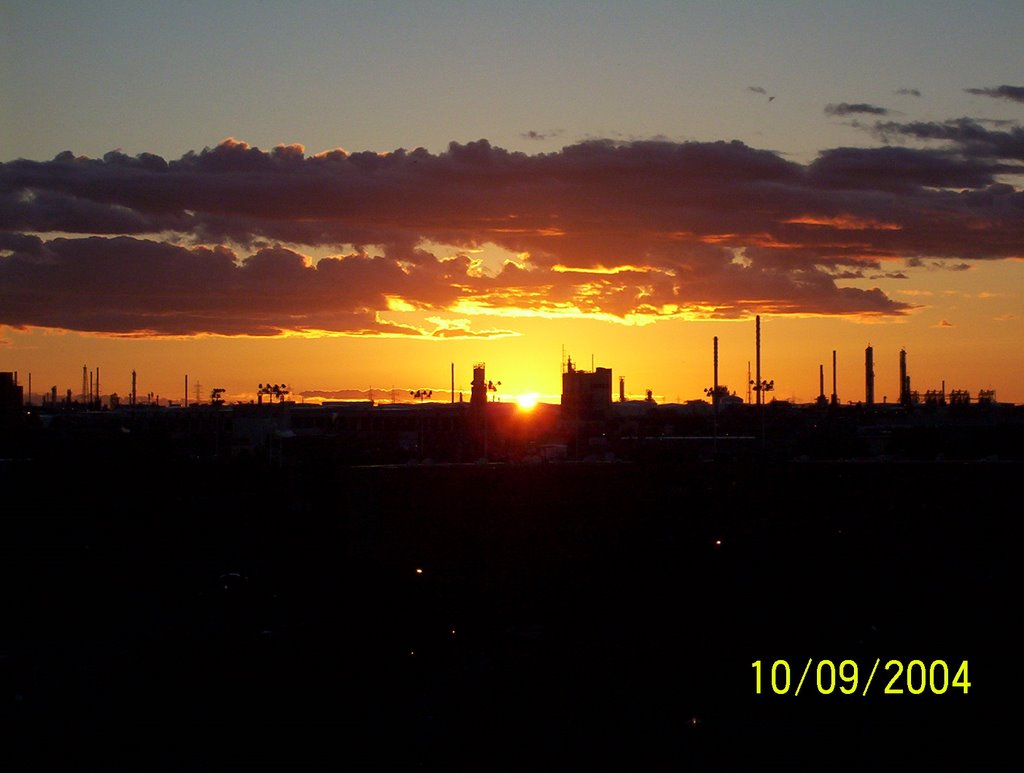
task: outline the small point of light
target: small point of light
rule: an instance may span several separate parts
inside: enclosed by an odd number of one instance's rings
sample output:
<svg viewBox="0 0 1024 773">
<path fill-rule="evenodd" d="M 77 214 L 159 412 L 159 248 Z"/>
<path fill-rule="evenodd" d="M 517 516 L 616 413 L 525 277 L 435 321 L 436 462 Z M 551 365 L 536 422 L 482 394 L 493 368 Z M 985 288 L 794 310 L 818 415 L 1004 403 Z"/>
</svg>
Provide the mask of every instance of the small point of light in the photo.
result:
<svg viewBox="0 0 1024 773">
<path fill-rule="evenodd" d="M 720 539 L 716 539 L 714 542 L 715 546 L 721 546 L 722 544 L 722 540 Z"/>
<path fill-rule="evenodd" d="M 415 651 L 410 651 L 409 654 L 411 656 L 415 656 Z"/>
<path fill-rule="evenodd" d="M 450 631 L 451 635 L 455 635 L 456 634 L 456 630 L 455 629 L 451 629 Z"/>
<path fill-rule="evenodd" d="M 421 568 L 416 568 L 415 570 L 416 574 L 423 574 L 423 569 Z"/>
</svg>

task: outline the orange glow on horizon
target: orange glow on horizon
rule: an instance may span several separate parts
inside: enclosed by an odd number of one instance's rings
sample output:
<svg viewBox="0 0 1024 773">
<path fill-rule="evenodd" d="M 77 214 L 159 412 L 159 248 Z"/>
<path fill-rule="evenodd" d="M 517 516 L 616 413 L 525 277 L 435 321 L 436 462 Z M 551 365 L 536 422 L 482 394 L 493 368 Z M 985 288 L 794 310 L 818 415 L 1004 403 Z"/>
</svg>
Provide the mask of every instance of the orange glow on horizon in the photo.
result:
<svg viewBox="0 0 1024 773">
<path fill-rule="evenodd" d="M 526 411 L 530 411 L 535 408 L 539 400 L 540 394 L 535 392 L 521 394 L 515 397 L 519 409 Z"/>
</svg>

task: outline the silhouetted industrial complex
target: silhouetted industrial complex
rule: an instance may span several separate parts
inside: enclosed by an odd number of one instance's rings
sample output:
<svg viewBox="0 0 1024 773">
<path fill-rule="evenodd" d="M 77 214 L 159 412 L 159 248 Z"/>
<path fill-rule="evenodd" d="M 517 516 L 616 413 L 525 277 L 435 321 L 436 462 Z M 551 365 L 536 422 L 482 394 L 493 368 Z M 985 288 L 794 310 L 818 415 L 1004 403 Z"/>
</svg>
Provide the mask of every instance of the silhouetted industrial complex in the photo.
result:
<svg viewBox="0 0 1024 773">
<path fill-rule="evenodd" d="M 645 400 L 627 400 L 624 379 L 620 376 L 618 400 L 613 402 L 611 367 L 580 369 L 571 357 L 563 357 L 561 405 L 539 404 L 528 413 L 496 396 L 501 383 L 488 380 L 484 363 L 473 364 L 469 404 L 455 398 L 455 363 L 451 364 L 451 402 L 431 402 L 432 389 L 410 391 L 413 403 L 358 401 L 293 402 L 286 384 L 259 383 L 256 403 L 228 402 L 223 388 L 212 389 L 207 403 L 200 403 L 200 384 L 190 405 L 187 375 L 183 402 L 162 401 L 151 393 L 140 401 L 134 369 L 126 403 L 115 393 L 100 397 L 100 370 L 83 367 L 81 394 L 76 399 L 69 388 L 60 400 L 57 385 L 44 394 L 40 406 L 26 398 L 16 372 L 0 373 L 0 408 L 5 456 L 29 456 L 87 442 L 112 451 L 142 444 L 190 458 L 263 459 L 277 463 L 325 460 L 350 464 L 503 461 L 705 459 L 767 454 L 775 458 L 1018 458 L 1024 445 L 1024 407 L 996 402 L 995 392 L 935 389 L 921 393 L 912 389 L 906 350 L 900 350 L 898 401 L 875 402 L 873 347 L 866 347 L 864 400 L 842 404 L 837 389 L 837 351 L 832 352 L 832 390 L 826 398 L 824 365 L 819 365 L 819 396 L 810 405 L 766 398 L 775 381 L 762 378 L 761 319 L 755 318 L 755 370 L 745 401 L 718 381 L 719 338 L 713 338 L 713 380 L 703 399 L 657 404 L 649 389 Z"/>
</svg>

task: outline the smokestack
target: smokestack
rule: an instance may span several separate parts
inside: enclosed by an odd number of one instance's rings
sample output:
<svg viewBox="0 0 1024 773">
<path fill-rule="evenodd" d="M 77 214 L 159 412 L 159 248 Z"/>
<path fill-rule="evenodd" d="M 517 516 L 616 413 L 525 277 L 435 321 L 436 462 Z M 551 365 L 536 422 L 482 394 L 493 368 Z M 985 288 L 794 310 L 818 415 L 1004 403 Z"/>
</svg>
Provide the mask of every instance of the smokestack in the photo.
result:
<svg viewBox="0 0 1024 773">
<path fill-rule="evenodd" d="M 137 379 L 136 372 L 133 368 L 132 373 L 131 400 L 131 404 L 133 407 L 136 405 L 137 395 Z"/>
<path fill-rule="evenodd" d="M 189 375 L 185 374 L 184 379 L 184 400 L 183 404 L 186 409 L 188 406 L 188 376 Z"/>
<path fill-rule="evenodd" d="M 831 403 L 833 406 L 838 405 L 838 399 L 836 387 L 837 381 L 837 369 L 836 365 L 837 361 L 836 350 L 833 350 L 832 357 L 832 388 Z"/>
<path fill-rule="evenodd" d="M 909 403 L 909 377 L 907 374 L 907 365 L 906 350 L 901 348 L 899 358 L 899 374 L 900 380 L 899 393 L 899 400 L 901 404 L 905 404 Z"/>
<path fill-rule="evenodd" d="M 454 387 L 455 383 L 455 372 L 454 363 L 451 363 L 451 388 L 450 390 L 451 404 L 454 404 L 455 400 L 455 391 Z"/>
<path fill-rule="evenodd" d="M 716 335 L 713 340 L 714 345 L 713 366 L 714 371 L 713 388 L 712 400 L 713 404 L 718 404 L 719 384 L 719 372 L 718 368 L 719 362 L 718 356 L 719 352 L 718 345 L 718 338 Z"/>
<path fill-rule="evenodd" d="M 756 315 L 756 378 L 755 389 L 757 400 L 757 405 L 762 405 L 761 379 L 761 344 L 760 321 L 760 316 Z"/>
<path fill-rule="evenodd" d="M 818 401 L 823 404 L 825 400 L 824 389 L 824 385 L 823 364 L 819 364 L 819 394 Z"/>
<path fill-rule="evenodd" d="M 873 348 L 869 345 L 865 351 L 865 400 L 868 405 L 874 405 L 874 381 L 873 358 Z"/>
</svg>

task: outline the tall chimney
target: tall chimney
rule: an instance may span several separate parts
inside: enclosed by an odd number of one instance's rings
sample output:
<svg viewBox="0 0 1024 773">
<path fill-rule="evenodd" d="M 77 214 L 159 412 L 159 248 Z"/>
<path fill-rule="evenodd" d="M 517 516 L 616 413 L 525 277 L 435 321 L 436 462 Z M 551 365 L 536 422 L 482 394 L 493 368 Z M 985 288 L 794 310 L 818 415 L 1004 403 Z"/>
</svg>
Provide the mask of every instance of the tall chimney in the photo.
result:
<svg viewBox="0 0 1024 773">
<path fill-rule="evenodd" d="M 824 392 L 824 385 L 823 364 L 819 364 L 819 395 L 818 399 L 819 403 L 824 403 L 825 399 L 826 400 Z"/>
<path fill-rule="evenodd" d="M 719 394 L 719 361 L 718 356 L 719 352 L 718 345 L 718 338 L 716 335 L 713 340 L 714 351 L 713 360 L 713 368 L 714 372 L 713 387 L 712 402 L 717 405 Z"/>
<path fill-rule="evenodd" d="M 832 387 L 831 404 L 834 406 L 838 405 L 838 399 L 836 386 L 837 384 L 837 363 L 836 350 L 833 350 L 832 357 Z"/>
<path fill-rule="evenodd" d="M 873 358 L 873 348 L 869 345 L 865 351 L 865 400 L 868 405 L 874 405 L 874 381 Z"/>
<path fill-rule="evenodd" d="M 624 376 L 620 376 L 619 383 L 619 399 L 620 403 L 625 402 Z"/>
<path fill-rule="evenodd" d="M 906 350 L 901 348 L 899 358 L 899 374 L 900 380 L 899 393 L 899 400 L 901 404 L 905 404 L 909 403 L 909 378 L 907 374 L 907 363 Z"/>
<path fill-rule="evenodd" d="M 763 401 L 761 389 L 761 344 L 760 321 L 760 316 L 756 314 L 756 378 L 755 389 L 757 400 L 757 405 L 761 405 Z"/>
</svg>

